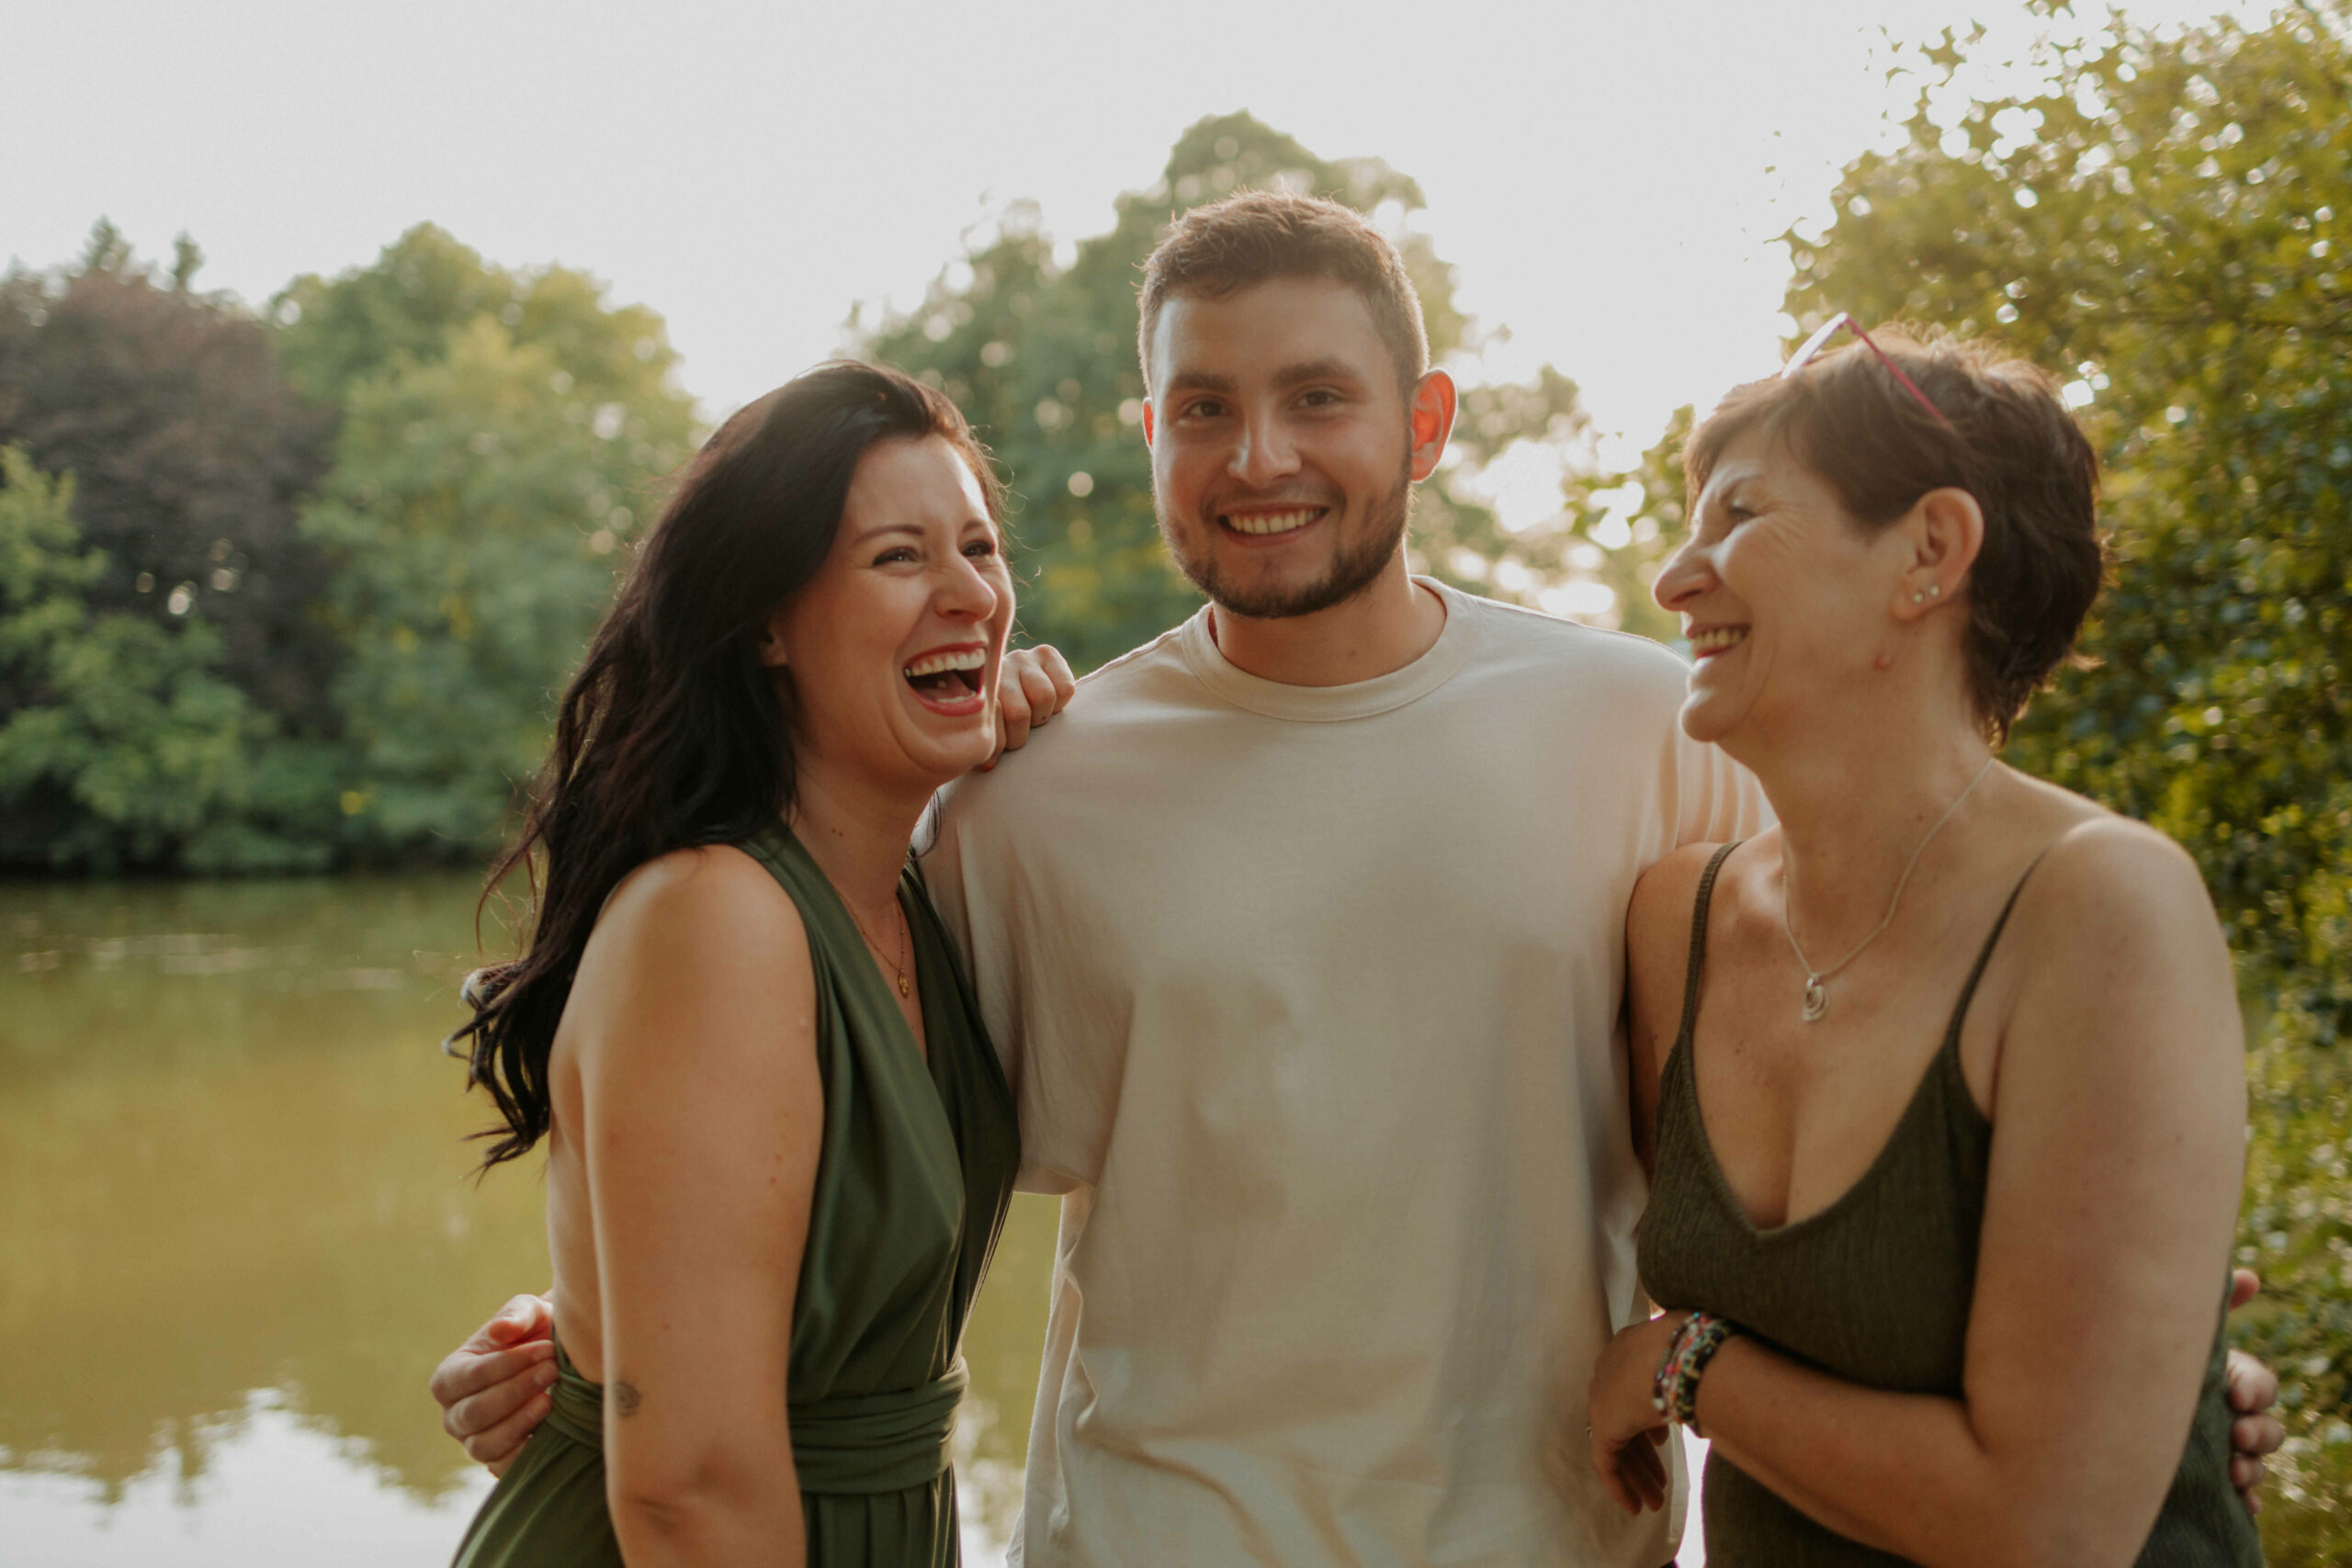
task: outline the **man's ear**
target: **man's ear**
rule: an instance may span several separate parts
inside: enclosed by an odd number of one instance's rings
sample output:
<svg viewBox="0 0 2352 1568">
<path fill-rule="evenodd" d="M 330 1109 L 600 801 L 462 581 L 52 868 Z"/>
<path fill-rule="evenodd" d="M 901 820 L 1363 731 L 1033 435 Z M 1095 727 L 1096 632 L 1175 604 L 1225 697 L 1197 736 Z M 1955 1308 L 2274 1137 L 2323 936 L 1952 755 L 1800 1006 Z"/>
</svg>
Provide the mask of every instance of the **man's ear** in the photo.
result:
<svg viewBox="0 0 2352 1568">
<path fill-rule="evenodd" d="M 1449 373 L 1433 368 L 1417 382 L 1408 406 L 1408 420 L 1412 441 L 1410 476 L 1414 481 L 1425 480 L 1435 471 L 1448 441 L 1457 410 L 1458 391 Z"/>
<path fill-rule="evenodd" d="M 1147 389 L 1147 395 L 1142 403 L 1141 427 L 1148 447 L 1153 444 L 1156 425 L 1154 401 Z"/>
</svg>

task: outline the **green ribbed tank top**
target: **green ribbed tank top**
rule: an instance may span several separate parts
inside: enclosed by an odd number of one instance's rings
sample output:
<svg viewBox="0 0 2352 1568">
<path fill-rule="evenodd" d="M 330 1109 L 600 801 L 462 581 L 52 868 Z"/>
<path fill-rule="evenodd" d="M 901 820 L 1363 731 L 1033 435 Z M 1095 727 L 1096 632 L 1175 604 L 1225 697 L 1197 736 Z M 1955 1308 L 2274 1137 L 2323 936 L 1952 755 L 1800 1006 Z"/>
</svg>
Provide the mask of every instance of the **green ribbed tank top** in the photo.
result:
<svg viewBox="0 0 2352 1568">
<path fill-rule="evenodd" d="M 1657 1176 L 1636 1243 L 1639 1272 L 1649 1297 L 1665 1308 L 1713 1311 L 1803 1362 L 1873 1388 L 1961 1397 L 1968 1325 L 1994 1130 L 1967 1090 L 1958 1051 L 1965 1012 L 2023 884 L 2013 891 L 1970 972 L 1937 1054 L 1883 1148 L 1863 1175 L 1827 1209 L 1786 1225 L 1758 1230 L 1741 1209 L 1716 1160 L 1700 1113 L 1692 1046 L 1712 891 L 1731 844 L 1709 863 L 1698 887 L 1681 1021 L 1659 1087 Z M 2139 1563 L 2148 1568 L 2260 1568 L 2259 1540 L 2228 1479 L 2230 1414 L 2222 1384 L 2224 1349 L 2220 1323 L 2182 1459 Z M 1717 1453 L 1708 1455 L 1702 1494 L 1707 1562 L 1721 1568 L 1889 1568 L 1906 1561 L 1853 1541 L 1814 1521 Z"/>
<path fill-rule="evenodd" d="M 947 1442 L 967 1377 L 956 1347 L 1009 1204 L 1020 1154 L 1012 1096 L 952 950 L 911 862 L 898 890 L 909 923 L 928 1045 L 927 1061 L 841 898 L 796 839 L 779 824 L 739 841 L 793 897 L 806 928 L 816 980 L 818 1059 L 824 1097 L 823 1134 L 790 1337 L 788 1409 L 811 1568 L 952 1568 L 958 1559 L 957 1515 Z M 600 1385 L 583 1380 L 559 1346 L 559 1378 L 550 1416 L 485 1502 L 456 1554 L 458 1568 L 615 1568 L 622 1562 L 606 1509 Z"/>
</svg>

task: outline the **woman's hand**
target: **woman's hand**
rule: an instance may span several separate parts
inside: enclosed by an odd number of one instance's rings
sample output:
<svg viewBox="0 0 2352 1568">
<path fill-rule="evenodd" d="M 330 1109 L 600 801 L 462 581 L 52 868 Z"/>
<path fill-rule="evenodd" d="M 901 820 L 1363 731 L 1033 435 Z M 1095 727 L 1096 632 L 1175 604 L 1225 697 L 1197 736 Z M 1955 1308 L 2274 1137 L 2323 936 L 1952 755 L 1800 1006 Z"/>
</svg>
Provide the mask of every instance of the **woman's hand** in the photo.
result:
<svg viewBox="0 0 2352 1568">
<path fill-rule="evenodd" d="M 1668 1425 L 1652 1404 L 1657 1371 L 1687 1313 L 1677 1312 L 1629 1326 L 1613 1337 L 1597 1362 L 1589 1397 L 1589 1435 L 1592 1465 L 1618 1504 L 1632 1515 L 1668 1505 L 1668 1467 L 1659 1450 L 1669 1436 Z"/>
<path fill-rule="evenodd" d="M 999 744 L 997 752 L 982 769 L 992 768 L 1004 752 L 1022 748 L 1033 728 L 1042 727 L 1069 704 L 1077 683 L 1067 661 L 1057 649 L 1047 646 L 1032 649 L 1009 649 L 1003 656 L 998 694 Z"/>
<path fill-rule="evenodd" d="M 428 1386 L 441 1407 L 443 1428 L 494 1476 L 502 1476 L 551 1408 L 549 1392 L 558 1378 L 552 1337 L 553 1292 L 547 1296 L 517 1295 L 438 1365 Z"/>
</svg>

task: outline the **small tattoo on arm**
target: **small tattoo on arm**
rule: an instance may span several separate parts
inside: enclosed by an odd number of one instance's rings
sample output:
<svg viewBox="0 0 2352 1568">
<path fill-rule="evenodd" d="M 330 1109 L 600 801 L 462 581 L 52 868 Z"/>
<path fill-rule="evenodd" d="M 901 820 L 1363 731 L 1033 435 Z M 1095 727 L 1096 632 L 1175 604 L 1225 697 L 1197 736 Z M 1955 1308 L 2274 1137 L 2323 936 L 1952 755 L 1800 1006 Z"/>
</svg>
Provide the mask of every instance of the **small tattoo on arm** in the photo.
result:
<svg viewBox="0 0 2352 1568">
<path fill-rule="evenodd" d="M 633 1416 L 641 1404 L 641 1393 L 633 1384 L 624 1380 L 616 1382 L 612 1388 L 612 1400 L 617 1415 L 624 1419 Z"/>
</svg>

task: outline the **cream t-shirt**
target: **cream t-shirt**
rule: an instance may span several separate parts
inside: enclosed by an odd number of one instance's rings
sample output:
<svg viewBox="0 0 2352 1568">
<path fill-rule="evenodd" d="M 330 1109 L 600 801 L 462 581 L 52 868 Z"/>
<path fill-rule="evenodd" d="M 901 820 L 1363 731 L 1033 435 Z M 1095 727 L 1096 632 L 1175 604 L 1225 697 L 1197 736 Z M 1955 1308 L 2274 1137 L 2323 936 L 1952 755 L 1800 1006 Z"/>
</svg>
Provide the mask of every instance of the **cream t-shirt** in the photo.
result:
<svg viewBox="0 0 2352 1568">
<path fill-rule="evenodd" d="M 1571 1564 L 1658 1568 L 1672 1550 L 1662 1515 L 1631 1520 L 1608 1500 L 1584 1459 L 1583 1395 L 1596 1353 L 1634 1309 L 1634 1228 L 1646 1193 L 1632 1143 L 1621 1024 L 1624 909 L 1638 874 L 1677 846 L 1749 831 L 1761 802 L 1738 769 L 1679 729 L 1685 665 L 1658 645 L 1466 596 L 1430 582 L 1448 611 L 1438 642 L 1397 672 L 1335 689 L 1286 686 L 1245 674 L 1218 653 L 1205 613 L 1089 677 L 1068 712 L 998 770 L 954 787 L 924 869 L 1018 1091 L 1027 1189 L 1065 1194 L 1018 1551 L 1027 1565 Z"/>
</svg>

